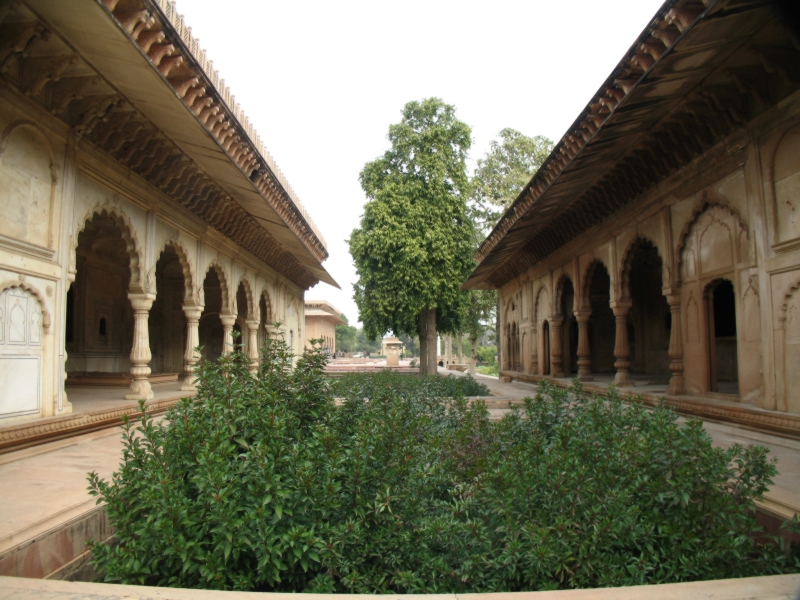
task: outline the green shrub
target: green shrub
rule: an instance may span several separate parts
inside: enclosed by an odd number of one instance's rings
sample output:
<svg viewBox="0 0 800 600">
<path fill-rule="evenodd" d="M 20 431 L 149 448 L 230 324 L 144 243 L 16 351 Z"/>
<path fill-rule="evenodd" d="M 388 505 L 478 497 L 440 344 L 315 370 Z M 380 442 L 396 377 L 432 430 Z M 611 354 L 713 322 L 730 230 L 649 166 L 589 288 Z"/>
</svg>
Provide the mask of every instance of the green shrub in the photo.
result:
<svg viewBox="0 0 800 600">
<path fill-rule="evenodd" d="M 123 462 L 110 483 L 90 474 L 90 490 L 103 502 L 117 533 L 118 545 L 93 544 L 94 562 L 105 581 L 196 588 L 365 593 L 462 593 L 644 584 L 779 573 L 798 570 L 798 562 L 775 545 L 757 543 L 753 503 L 765 490 L 776 470 L 763 447 L 715 449 L 698 421 L 677 424 L 675 414 L 663 406 L 652 410 L 623 404 L 613 391 L 608 399 L 585 396 L 579 387 L 566 392 L 545 386 L 526 405 L 527 419 L 517 410 L 498 422 L 488 421 L 484 403 L 469 404 L 460 396 L 444 403 L 441 389 L 412 377 L 362 376 L 348 384 L 343 405 L 336 407 L 331 383 L 322 374 L 326 356 L 308 350 L 292 370 L 290 354 L 281 342 L 268 342 L 257 379 L 247 375 L 247 359 L 239 353 L 222 359 L 218 365 L 202 363 L 198 396 L 181 401 L 160 424 L 143 414 L 138 424 L 125 424 Z"/>
<path fill-rule="evenodd" d="M 489 396 L 490 392 L 487 387 L 470 376 L 460 376 L 450 375 L 443 377 L 438 375 L 426 376 L 414 376 L 386 370 L 376 373 L 349 373 L 344 375 L 334 383 L 334 392 L 337 397 L 371 398 L 373 394 L 386 389 L 390 389 L 397 395 L 403 396 L 414 395 L 435 398 L 445 398 L 465 396 Z"/>
<path fill-rule="evenodd" d="M 485 366 L 477 367 L 477 371 L 484 375 L 496 376 L 495 377 L 499 376 L 499 371 L 497 365 L 492 365 L 490 366 Z"/>
</svg>

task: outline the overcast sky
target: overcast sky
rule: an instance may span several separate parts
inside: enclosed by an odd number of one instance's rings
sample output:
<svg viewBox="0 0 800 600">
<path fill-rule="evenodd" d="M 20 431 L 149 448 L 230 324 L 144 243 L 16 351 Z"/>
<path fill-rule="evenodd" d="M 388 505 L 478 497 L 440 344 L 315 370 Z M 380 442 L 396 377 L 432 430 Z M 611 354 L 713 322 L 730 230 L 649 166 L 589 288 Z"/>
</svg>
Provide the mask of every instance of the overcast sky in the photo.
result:
<svg viewBox="0 0 800 600">
<path fill-rule="evenodd" d="M 239 102 L 324 236 L 330 256 L 324 265 L 342 290 L 321 283 L 307 292 L 306 299 L 327 299 L 344 312 L 352 324 L 359 319 L 351 288 L 356 276 L 346 241 L 359 222 L 365 200 L 357 178 L 364 164 L 385 152 L 389 125 L 399 121 L 401 109 L 406 102 L 434 96 L 456 106 L 458 117 L 473 128 L 472 162 L 484 154 L 499 131 L 508 126 L 529 135 L 545 135 L 557 142 L 656 12 L 663 0 L 613 0 L 443 1 L 435 0 L 373 1 L 179 0 L 177 7 Z"/>
</svg>

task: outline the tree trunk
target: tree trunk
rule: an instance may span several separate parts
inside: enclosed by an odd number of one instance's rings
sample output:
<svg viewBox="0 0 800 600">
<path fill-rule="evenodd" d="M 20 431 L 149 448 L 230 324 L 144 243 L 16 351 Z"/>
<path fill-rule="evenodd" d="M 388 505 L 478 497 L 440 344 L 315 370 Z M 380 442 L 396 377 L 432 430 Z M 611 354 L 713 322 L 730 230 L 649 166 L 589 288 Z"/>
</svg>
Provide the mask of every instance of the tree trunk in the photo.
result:
<svg viewBox="0 0 800 600">
<path fill-rule="evenodd" d="M 473 377 L 476 373 L 477 351 L 477 339 L 472 337 L 471 342 L 471 356 L 470 369 L 470 373 Z"/>
<path fill-rule="evenodd" d="M 437 344 L 436 321 L 436 308 L 421 311 L 419 318 L 419 328 L 420 350 L 421 357 L 420 366 L 420 375 L 435 375 L 437 372 Z"/>
</svg>

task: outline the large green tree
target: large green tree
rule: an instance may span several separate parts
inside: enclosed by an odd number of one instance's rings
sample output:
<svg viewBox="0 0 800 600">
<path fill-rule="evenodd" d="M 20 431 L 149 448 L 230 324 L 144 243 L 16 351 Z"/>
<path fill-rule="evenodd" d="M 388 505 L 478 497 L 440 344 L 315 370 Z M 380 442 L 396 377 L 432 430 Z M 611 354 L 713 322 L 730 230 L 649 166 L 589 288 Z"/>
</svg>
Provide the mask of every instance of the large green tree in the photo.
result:
<svg viewBox="0 0 800 600">
<path fill-rule="evenodd" d="M 403 108 L 401 122 L 391 125 L 388 137 L 392 147 L 381 157 L 366 164 L 360 175 L 360 182 L 368 200 L 358 229 L 354 230 L 349 241 L 358 276 L 354 296 L 366 334 L 371 337 L 380 337 L 390 330 L 398 334 L 419 335 L 422 374 L 436 373 L 436 347 L 437 327 L 443 331 L 456 331 L 460 326 L 461 307 L 466 295 L 459 287 L 474 266 L 471 256 L 474 237 L 472 222 L 468 215 L 467 202 L 471 190 L 466 168 L 466 156 L 471 143 L 471 128 L 456 118 L 455 108 L 434 97 L 418 102 L 410 102 Z"/>
<path fill-rule="evenodd" d="M 354 351 L 355 349 L 357 334 L 357 328 L 348 324 L 341 325 L 337 325 L 335 330 L 336 332 L 336 345 L 337 351 L 350 352 Z"/>
<path fill-rule="evenodd" d="M 477 227 L 484 235 L 490 231 L 542 164 L 553 149 L 553 141 L 543 136 L 529 137 L 510 127 L 500 131 L 498 138 L 492 141 L 489 150 L 484 157 L 478 160 L 472 181 L 473 185 L 470 205 L 473 218 Z"/>
</svg>

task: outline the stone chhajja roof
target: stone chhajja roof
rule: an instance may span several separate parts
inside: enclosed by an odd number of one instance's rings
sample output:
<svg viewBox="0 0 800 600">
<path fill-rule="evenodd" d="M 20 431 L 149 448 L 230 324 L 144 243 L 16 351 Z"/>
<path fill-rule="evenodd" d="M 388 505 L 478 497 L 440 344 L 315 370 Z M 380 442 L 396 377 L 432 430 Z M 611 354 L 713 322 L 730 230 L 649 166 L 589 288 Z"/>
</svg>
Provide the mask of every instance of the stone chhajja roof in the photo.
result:
<svg viewBox="0 0 800 600">
<path fill-rule="evenodd" d="M 68 126 L 78 139 L 85 139 L 305 290 L 321 280 L 337 285 L 320 264 L 329 256 L 323 238 L 234 98 L 175 9 L 175 5 L 164 0 L 74 0 L 56 3 L 51 0 L 11 0 L 0 7 L 0 75 L 21 93 L 36 101 Z"/>
<path fill-rule="evenodd" d="M 328 318 L 336 321 L 336 324 L 346 324 L 345 320 L 341 318 L 342 312 L 326 300 L 305 300 L 304 306 L 305 308 L 304 312 L 306 317 L 312 316 Z"/>
<path fill-rule="evenodd" d="M 757 0 L 667 0 L 556 146 L 551 154 L 477 250 L 474 258 L 479 264 L 462 287 L 466 289 L 497 289 L 623 207 L 702 154 L 718 150 L 722 161 L 742 148 L 713 148 L 741 127 L 800 88 L 800 52 L 768 3 Z"/>
</svg>

